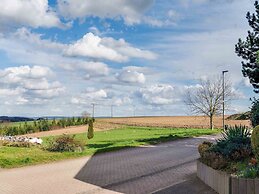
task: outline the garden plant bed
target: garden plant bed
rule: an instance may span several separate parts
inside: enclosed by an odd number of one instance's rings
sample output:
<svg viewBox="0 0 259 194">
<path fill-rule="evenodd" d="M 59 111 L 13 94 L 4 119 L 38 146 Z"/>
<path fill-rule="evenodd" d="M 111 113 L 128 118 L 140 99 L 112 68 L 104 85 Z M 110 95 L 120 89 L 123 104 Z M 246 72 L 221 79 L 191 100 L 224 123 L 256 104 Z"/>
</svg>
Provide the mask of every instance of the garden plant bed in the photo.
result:
<svg viewBox="0 0 259 194">
<path fill-rule="evenodd" d="M 215 170 L 203 163 L 198 160 L 197 161 L 197 175 L 202 181 L 213 189 L 220 194 L 259 194 L 259 179 L 238 178 L 230 175 L 225 172 L 217 170 Z"/>
</svg>

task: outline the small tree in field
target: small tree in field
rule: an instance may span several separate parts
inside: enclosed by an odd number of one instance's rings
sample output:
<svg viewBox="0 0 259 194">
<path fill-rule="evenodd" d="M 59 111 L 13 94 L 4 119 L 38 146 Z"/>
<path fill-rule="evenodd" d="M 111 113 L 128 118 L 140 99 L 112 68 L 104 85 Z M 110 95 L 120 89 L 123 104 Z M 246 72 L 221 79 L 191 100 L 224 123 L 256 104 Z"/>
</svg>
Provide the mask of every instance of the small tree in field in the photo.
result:
<svg viewBox="0 0 259 194">
<path fill-rule="evenodd" d="M 193 113 L 198 114 L 202 114 L 208 116 L 210 119 L 210 128 L 212 129 L 214 128 L 213 119 L 215 115 L 217 115 L 221 114 L 223 105 L 223 90 L 222 79 L 218 78 L 219 79 L 214 79 L 200 80 L 200 83 L 196 89 L 191 88 L 186 91 L 184 103 L 190 108 Z M 226 82 L 225 85 L 224 91 L 225 101 L 226 105 L 230 100 L 233 95 L 231 88 L 230 82 Z"/>
</svg>

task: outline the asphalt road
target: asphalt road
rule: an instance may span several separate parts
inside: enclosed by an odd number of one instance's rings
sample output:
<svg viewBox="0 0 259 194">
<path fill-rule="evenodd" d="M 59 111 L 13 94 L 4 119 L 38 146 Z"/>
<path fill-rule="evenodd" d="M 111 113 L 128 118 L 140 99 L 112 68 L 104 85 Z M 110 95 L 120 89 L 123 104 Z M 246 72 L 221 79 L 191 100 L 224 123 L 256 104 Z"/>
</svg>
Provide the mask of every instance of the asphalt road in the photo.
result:
<svg viewBox="0 0 259 194">
<path fill-rule="evenodd" d="M 197 150 L 197 145 L 204 140 L 215 140 L 213 136 L 203 137 L 179 140 L 152 146 L 145 146 L 138 148 L 126 149 L 119 151 L 100 154 L 96 154 L 90 158 L 86 157 L 78 159 L 68 160 L 49 164 L 6 170 L 0 170 L 0 194 L 46 194 L 50 193 L 57 194 L 75 194 L 104 193 L 153 193 L 198 194 L 215 194 L 215 192 L 202 183 L 195 175 L 196 171 L 196 164 L 195 160 L 199 157 Z"/>
</svg>

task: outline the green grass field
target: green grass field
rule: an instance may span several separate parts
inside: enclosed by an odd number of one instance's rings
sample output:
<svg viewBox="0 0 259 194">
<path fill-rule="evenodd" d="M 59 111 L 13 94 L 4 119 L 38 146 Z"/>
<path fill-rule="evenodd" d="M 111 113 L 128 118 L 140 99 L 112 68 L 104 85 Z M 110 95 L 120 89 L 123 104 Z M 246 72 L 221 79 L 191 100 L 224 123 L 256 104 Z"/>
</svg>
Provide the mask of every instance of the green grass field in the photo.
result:
<svg viewBox="0 0 259 194">
<path fill-rule="evenodd" d="M 127 128 L 116 129 L 107 131 L 95 132 L 94 138 L 90 140 L 87 140 L 86 133 L 82 134 L 77 134 L 75 137 L 86 142 L 86 145 L 84 151 L 80 153 L 78 152 L 65 152 L 61 153 L 57 152 L 51 152 L 43 150 L 38 147 L 27 148 L 5 147 L 0 147 L 0 168 L 11 168 L 24 166 L 51 162 L 65 159 L 74 158 L 85 156 L 92 155 L 97 152 L 103 152 L 116 150 L 128 147 L 134 147 L 146 144 L 153 144 L 177 139 L 182 138 L 214 134 L 219 132 L 218 130 L 202 129 L 179 129 L 159 128 L 137 127 L 125 127 Z M 52 137 L 47 137 L 43 139 L 45 142 Z"/>
</svg>

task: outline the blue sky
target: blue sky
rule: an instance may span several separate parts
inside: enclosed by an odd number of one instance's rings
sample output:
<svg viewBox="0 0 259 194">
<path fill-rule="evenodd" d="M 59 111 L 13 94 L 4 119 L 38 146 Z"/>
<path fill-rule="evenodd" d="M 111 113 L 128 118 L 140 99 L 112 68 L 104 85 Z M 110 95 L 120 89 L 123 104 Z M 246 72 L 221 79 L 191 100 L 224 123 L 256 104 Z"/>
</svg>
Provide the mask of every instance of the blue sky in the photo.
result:
<svg viewBox="0 0 259 194">
<path fill-rule="evenodd" d="M 247 79 L 242 77 L 241 68 L 241 60 L 234 52 L 234 46 L 239 38 L 245 38 L 249 28 L 245 16 L 247 11 L 254 11 L 253 0 L 165 0 L 161 1 L 155 0 L 48 0 L 1 0 L 0 7 L 0 80 L 0 115 L 40 116 L 47 115 L 73 116 L 79 115 L 84 111 L 91 112 L 91 104 L 96 103 L 96 116 L 110 116 L 110 106 L 114 104 L 114 116 L 132 116 L 135 110 L 136 115 L 187 115 L 191 114 L 183 102 L 183 97 L 187 88 L 196 87 L 200 79 L 220 76 L 222 70 L 229 69 L 227 76 L 231 82 L 237 97 L 231 104 L 228 113 L 247 111 L 250 104 L 249 98 L 256 96 Z"/>
</svg>

